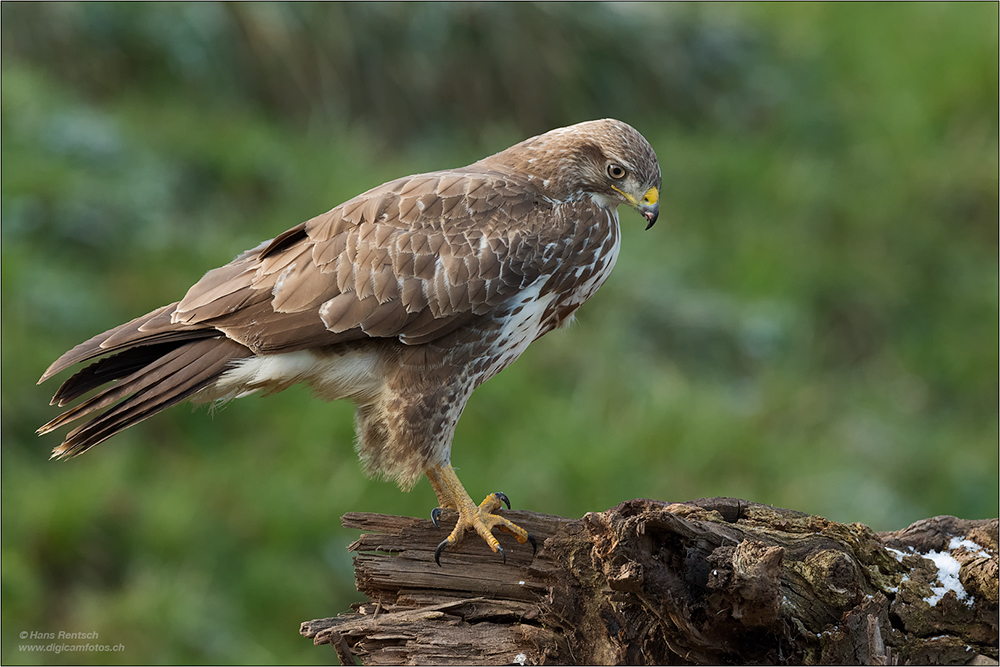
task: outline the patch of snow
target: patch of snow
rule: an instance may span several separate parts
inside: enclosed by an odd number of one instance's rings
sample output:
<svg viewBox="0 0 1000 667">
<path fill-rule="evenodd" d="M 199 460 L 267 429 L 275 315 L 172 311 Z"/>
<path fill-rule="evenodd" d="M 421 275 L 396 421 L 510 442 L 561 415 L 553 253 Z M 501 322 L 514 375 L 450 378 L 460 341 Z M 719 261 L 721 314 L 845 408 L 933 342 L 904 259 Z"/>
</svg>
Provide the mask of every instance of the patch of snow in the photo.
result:
<svg viewBox="0 0 1000 667">
<path fill-rule="evenodd" d="M 961 584 L 959 578 L 960 564 L 950 553 L 933 551 L 922 556 L 934 562 L 938 570 L 937 582 L 941 584 L 940 586 L 931 586 L 933 595 L 925 599 L 931 607 L 935 607 L 948 591 L 954 591 L 959 601 L 964 601 L 967 606 L 971 606 L 973 601 Z"/>
<path fill-rule="evenodd" d="M 987 557 L 991 556 L 978 544 L 968 539 L 961 539 L 957 537 L 953 537 L 949 544 L 949 550 L 955 550 L 961 548 L 978 557 Z"/>
<path fill-rule="evenodd" d="M 527 657 L 525 653 L 518 653 L 513 660 L 514 663 L 522 666 L 526 664 L 527 660 Z"/>
</svg>

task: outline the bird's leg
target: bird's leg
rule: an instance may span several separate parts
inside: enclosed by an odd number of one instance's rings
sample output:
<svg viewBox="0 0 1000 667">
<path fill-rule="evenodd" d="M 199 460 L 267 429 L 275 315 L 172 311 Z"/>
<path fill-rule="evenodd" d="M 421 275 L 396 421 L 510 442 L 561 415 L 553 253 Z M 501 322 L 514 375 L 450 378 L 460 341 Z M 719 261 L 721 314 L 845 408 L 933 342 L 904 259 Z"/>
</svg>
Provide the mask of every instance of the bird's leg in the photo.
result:
<svg viewBox="0 0 1000 667">
<path fill-rule="evenodd" d="M 535 539 L 525 530 L 505 518 L 494 513 L 503 503 L 510 507 L 508 496 L 499 492 L 491 494 L 477 507 L 460 482 L 453 468 L 447 464 L 429 468 L 426 473 L 441 506 L 432 512 L 432 519 L 436 525 L 441 508 L 455 509 L 459 514 L 459 518 L 454 529 L 448 537 L 438 545 L 435 554 L 435 560 L 440 566 L 440 554 L 445 548 L 459 545 L 467 530 L 475 530 L 486 542 L 494 553 L 500 553 L 505 563 L 506 555 L 495 536 L 491 532 L 493 528 L 498 528 L 514 535 L 519 543 L 531 542 L 534 554 L 537 549 Z"/>
</svg>

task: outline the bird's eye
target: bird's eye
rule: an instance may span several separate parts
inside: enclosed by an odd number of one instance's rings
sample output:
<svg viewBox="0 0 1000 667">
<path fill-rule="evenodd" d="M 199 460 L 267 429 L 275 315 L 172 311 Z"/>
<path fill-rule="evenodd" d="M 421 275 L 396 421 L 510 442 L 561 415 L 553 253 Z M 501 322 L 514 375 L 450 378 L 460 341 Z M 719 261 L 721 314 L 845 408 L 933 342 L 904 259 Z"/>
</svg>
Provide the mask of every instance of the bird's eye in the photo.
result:
<svg viewBox="0 0 1000 667">
<path fill-rule="evenodd" d="M 617 180 L 624 178 L 626 174 L 626 170 L 621 166 L 617 164 L 612 163 L 607 166 L 607 172 L 610 177 Z"/>
</svg>

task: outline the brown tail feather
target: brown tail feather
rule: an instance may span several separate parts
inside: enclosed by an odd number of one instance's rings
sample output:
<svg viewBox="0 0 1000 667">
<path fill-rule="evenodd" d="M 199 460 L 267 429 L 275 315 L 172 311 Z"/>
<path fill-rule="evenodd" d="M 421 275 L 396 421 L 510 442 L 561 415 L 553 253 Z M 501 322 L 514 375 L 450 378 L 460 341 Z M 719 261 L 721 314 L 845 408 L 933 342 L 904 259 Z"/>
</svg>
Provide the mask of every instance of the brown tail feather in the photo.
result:
<svg viewBox="0 0 1000 667">
<path fill-rule="evenodd" d="M 46 370 L 38 381 L 39 384 L 73 365 L 107 354 L 139 346 L 212 337 L 217 336 L 218 331 L 210 327 L 186 327 L 179 325 L 170 324 L 170 314 L 176 309 L 177 303 L 170 304 L 115 328 L 104 332 L 76 346 L 62 355 Z"/>
<path fill-rule="evenodd" d="M 133 373 L 119 382 L 55 418 L 38 429 L 38 433 L 45 434 L 94 411 L 105 407 L 167 379 L 187 364 L 192 362 L 190 353 L 194 351 L 190 345 L 180 349 L 176 345 L 169 349 L 162 351 Z M 74 382 L 78 376 L 73 376 L 57 392 L 56 397 L 63 393 L 79 393 L 76 391 L 64 391 L 68 385 Z M 143 346 L 146 350 L 154 346 Z M 90 388 L 101 386 L 92 384 Z M 66 405 L 61 400 L 58 405 Z M 126 351 L 122 356 L 132 351 Z"/>
<path fill-rule="evenodd" d="M 244 346 L 220 336 L 174 345 L 155 345 L 143 346 L 148 354 L 157 348 L 161 354 L 137 370 L 133 370 L 139 358 L 134 356 L 120 363 L 120 368 L 132 369 L 132 373 L 80 405 L 66 412 L 39 429 L 39 433 L 46 433 L 113 403 L 118 402 L 99 416 L 71 431 L 62 444 L 53 450 L 53 457 L 62 458 L 77 455 L 123 430 L 189 397 L 219 377 L 233 361 L 251 356 L 252 352 Z M 85 383 L 91 388 L 96 387 L 96 374 L 92 373 Z M 64 393 L 79 395 L 77 387 Z M 100 362 L 77 375 L 85 373 Z M 108 367 L 116 365 L 109 360 Z M 71 384 L 77 376 L 66 382 Z M 64 392 L 62 387 L 56 396 Z"/>
<path fill-rule="evenodd" d="M 90 391 L 110 382 L 121 378 L 140 370 L 184 343 L 174 342 L 138 346 L 102 359 L 81 370 L 63 383 L 56 392 L 49 404 L 62 407 Z"/>
</svg>

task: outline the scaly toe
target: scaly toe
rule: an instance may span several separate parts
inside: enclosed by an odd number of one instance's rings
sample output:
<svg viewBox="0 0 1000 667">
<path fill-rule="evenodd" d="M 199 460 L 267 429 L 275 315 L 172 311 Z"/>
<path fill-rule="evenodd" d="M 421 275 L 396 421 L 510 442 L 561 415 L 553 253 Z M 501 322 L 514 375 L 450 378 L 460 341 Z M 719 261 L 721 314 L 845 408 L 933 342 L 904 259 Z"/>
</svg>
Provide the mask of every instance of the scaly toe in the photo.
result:
<svg viewBox="0 0 1000 667">
<path fill-rule="evenodd" d="M 464 512 L 460 511 L 458 520 L 450 535 L 435 548 L 435 562 L 440 566 L 440 556 L 445 549 L 456 546 L 462 541 L 468 531 L 475 531 L 494 552 L 501 556 L 502 561 L 506 564 L 506 552 L 493 534 L 493 530 L 498 529 L 512 534 L 519 543 L 531 542 L 534 556 L 537 552 L 537 544 L 535 538 L 522 528 L 505 518 L 491 512 L 488 508 L 495 509 L 506 497 L 501 498 L 501 494 L 492 494 L 479 506 L 473 506 Z M 430 515 L 435 526 L 439 526 L 440 508 L 435 508 Z"/>
<path fill-rule="evenodd" d="M 441 506 L 432 510 L 431 519 L 435 527 L 439 527 L 439 521 L 443 507 L 458 510 L 459 517 L 454 528 L 445 540 L 438 544 L 435 550 L 435 562 L 440 566 L 440 556 L 445 549 L 457 546 L 463 539 L 467 531 L 475 531 L 487 544 L 493 552 L 500 555 L 505 564 L 506 554 L 493 533 L 493 529 L 499 529 L 514 535 L 519 544 L 532 543 L 533 555 L 537 552 L 536 541 L 528 532 L 495 512 L 505 506 L 510 510 L 511 504 L 507 495 L 502 492 L 495 492 L 489 495 L 477 506 L 473 502 L 457 477 L 453 468 L 446 463 L 427 468 L 426 473 Z"/>
</svg>

